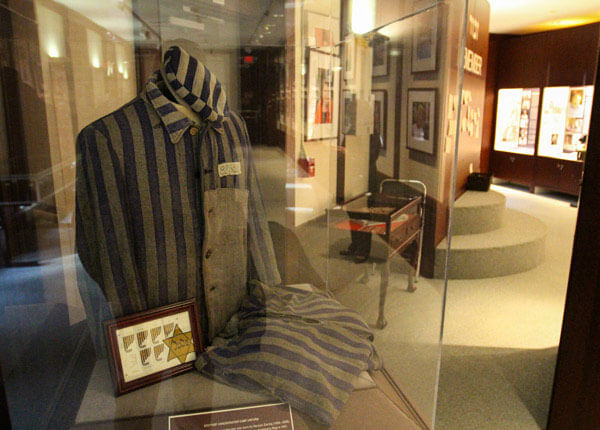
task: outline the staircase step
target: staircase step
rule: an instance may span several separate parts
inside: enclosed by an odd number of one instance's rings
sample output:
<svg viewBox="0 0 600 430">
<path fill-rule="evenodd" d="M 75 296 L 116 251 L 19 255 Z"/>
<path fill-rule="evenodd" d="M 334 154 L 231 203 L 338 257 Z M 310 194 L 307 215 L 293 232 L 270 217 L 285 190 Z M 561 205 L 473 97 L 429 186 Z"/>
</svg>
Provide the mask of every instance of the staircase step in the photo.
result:
<svg viewBox="0 0 600 430">
<path fill-rule="evenodd" d="M 454 209 L 453 235 L 465 235 L 489 232 L 501 228 L 504 219 L 505 211 L 506 197 L 501 193 L 494 191 L 481 192 L 477 191 L 467 191 L 456 201 Z"/>
<path fill-rule="evenodd" d="M 463 235 L 453 235 L 448 266 L 448 273 L 449 279 L 477 279 L 504 276 L 531 270 L 540 264 L 544 257 L 545 239 L 547 232 L 547 226 L 535 217 L 516 210 L 506 209 L 502 228 L 483 233 Z M 444 267 L 446 255 L 447 239 L 445 239 L 436 247 L 435 260 L 435 277 L 439 279 L 444 278 Z"/>
</svg>

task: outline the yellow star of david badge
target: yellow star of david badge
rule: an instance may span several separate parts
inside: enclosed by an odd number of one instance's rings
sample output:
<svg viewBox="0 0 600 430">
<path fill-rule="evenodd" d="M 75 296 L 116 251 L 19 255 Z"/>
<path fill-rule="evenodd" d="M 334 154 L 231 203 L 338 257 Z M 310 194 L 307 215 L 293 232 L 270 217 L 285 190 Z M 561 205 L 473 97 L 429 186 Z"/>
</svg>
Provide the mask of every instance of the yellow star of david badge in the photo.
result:
<svg viewBox="0 0 600 430">
<path fill-rule="evenodd" d="M 176 324 L 172 337 L 164 339 L 164 341 L 169 350 L 167 361 L 177 358 L 182 364 L 184 363 L 188 354 L 194 352 L 193 340 L 191 331 L 184 333 Z"/>
</svg>

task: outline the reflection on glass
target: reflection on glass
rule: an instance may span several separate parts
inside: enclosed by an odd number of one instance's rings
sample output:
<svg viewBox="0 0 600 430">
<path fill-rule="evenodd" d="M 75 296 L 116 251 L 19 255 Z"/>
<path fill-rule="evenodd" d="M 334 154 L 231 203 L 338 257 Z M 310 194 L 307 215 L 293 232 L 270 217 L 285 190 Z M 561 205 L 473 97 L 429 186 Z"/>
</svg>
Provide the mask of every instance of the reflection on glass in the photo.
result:
<svg viewBox="0 0 600 430">
<path fill-rule="evenodd" d="M 460 25 L 461 5 L 439 5 L 407 19 L 398 19 L 430 5 L 367 0 L 311 2 L 287 1 L 226 2 L 222 1 L 162 2 L 37 0 L 1 9 L 10 23 L 2 72 L 2 120 L 0 124 L 0 294 L 1 364 L 13 423 L 22 428 L 63 427 L 185 411 L 275 401 L 285 385 L 296 418 L 312 428 L 319 422 L 352 428 L 352 416 L 342 406 L 359 404 L 377 420 L 433 422 L 444 289 L 443 239 L 446 234 L 453 138 L 458 124 L 457 44 L 445 42 Z M 260 353 L 260 369 L 251 369 L 264 388 L 197 371 L 145 385 L 121 398 L 114 395 L 110 365 L 99 326 L 119 313 L 114 306 L 132 282 L 144 293 L 135 310 L 144 310 L 188 296 L 198 301 L 204 333 L 215 348 L 244 347 L 239 350 L 217 350 L 243 364 L 244 353 Z M 178 331 L 170 325 L 125 334 L 116 344 L 142 369 L 169 358 L 160 337 Z M 248 284 L 245 277 L 268 270 L 247 257 L 258 249 L 265 252 L 283 279 L 281 286 Z M 197 69 L 168 70 L 164 54 L 172 45 L 193 54 Z M 76 136 L 91 123 L 96 141 L 79 141 L 80 154 L 95 148 L 107 157 L 76 158 Z M 196 103 L 197 99 L 224 116 L 240 118 L 219 128 Z M 240 337 L 249 326 L 275 332 L 280 338 Z M 274 375 L 256 373 L 276 364 L 282 367 L 277 391 L 271 385 Z M 75 238 L 90 231 L 89 244 L 99 250 L 93 259 Z M 213 295 L 228 287 L 215 301 L 236 300 L 231 309 L 211 308 Z M 156 113 L 158 121 L 142 123 L 140 105 Z M 381 407 L 385 392 L 398 394 L 395 407 Z M 160 92 L 160 106 L 135 97 Z M 246 142 L 237 153 L 226 144 L 237 136 Z M 265 219 L 241 222 L 264 205 Z M 262 190 L 254 195 L 241 185 L 248 171 L 248 181 Z M 95 179 L 76 184 L 77 167 Z M 410 406 L 417 412 L 409 418 L 395 408 Z M 138 175 L 151 164 L 156 168 L 148 177 Z M 171 137 L 183 129 L 181 142 L 171 142 Z M 93 228 L 82 213 L 101 222 Z M 312 386 L 331 388 L 330 397 Z M 162 297 L 153 286 L 167 284 Z M 121 267 L 128 275 L 114 283 Z M 113 253 L 120 257 L 109 261 L 101 257 Z M 86 207 L 82 195 L 97 203 Z M 215 318 L 222 326 L 208 330 Z M 370 397 L 354 391 L 373 390 Z M 232 290 L 231 277 L 241 284 Z M 254 163 L 246 171 L 245 157 Z M 198 246 L 198 258 L 189 259 Z M 571 120 L 570 129 L 581 127 Z"/>
</svg>

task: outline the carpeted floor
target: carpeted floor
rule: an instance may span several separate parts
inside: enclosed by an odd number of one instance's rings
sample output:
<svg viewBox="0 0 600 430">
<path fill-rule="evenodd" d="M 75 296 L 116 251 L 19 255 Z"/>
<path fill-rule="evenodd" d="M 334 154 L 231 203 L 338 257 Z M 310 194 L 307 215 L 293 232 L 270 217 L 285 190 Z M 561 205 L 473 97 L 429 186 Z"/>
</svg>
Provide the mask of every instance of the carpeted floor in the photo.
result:
<svg viewBox="0 0 600 430">
<path fill-rule="evenodd" d="M 559 342 L 577 210 L 569 206 L 570 200 L 563 196 L 549 193 L 533 195 L 517 187 L 495 186 L 495 190 L 507 195 L 507 207 L 525 212 L 542 220 L 548 227 L 545 261 L 539 266 L 529 272 L 503 277 L 479 280 L 453 280 L 448 282 L 447 299 L 436 424 L 436 429 L 544 429 L 549 406 L 557 346 Z"/>
<path fill-rule="evenodd" d="M 436 425 L 436 429 L 530 429 L 544 428 L 548 412 L 557 348 L 525 349 L 445 345 L 443 349 Z"/>
</svg>

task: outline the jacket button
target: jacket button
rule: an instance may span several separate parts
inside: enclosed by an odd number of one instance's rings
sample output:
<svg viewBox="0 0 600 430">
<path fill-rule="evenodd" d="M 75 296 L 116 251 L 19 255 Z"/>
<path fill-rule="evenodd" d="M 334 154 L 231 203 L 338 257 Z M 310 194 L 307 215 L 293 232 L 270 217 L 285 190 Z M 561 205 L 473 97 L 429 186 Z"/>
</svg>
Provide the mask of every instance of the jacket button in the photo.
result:
<svg viewBox="0 0 600 430">
<path fill-rule="evenodd" d="M 210 216 L 211 215 L 214 213 L 214 208 L 209 208 L 207 212 Z"/>
<path fill-rule="evenodd" d="M 209 288 L 209 292 L 210 290 L 211 292 L 215 290 L 216 290 L 216 286 L 212 286 Z"/>
<path fill-rule="evenodd" d="M 195 127 L 191 127 L 190 130 L 190 135 L 194 136 L 195 135 L 197 134 L 198 129 Z"/>
<path fill-rule="evenodd" d="M 206 251 L 205 257 L 206 259 L 210 258 L 210 257 L 212 254 L 212 250 L 210 249 Z"/>
</svg>

